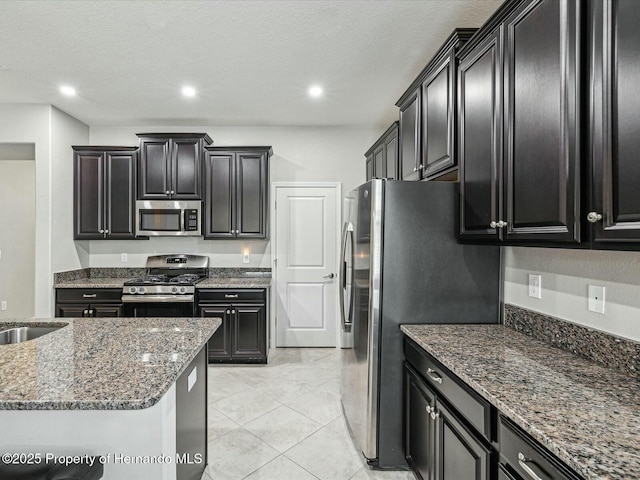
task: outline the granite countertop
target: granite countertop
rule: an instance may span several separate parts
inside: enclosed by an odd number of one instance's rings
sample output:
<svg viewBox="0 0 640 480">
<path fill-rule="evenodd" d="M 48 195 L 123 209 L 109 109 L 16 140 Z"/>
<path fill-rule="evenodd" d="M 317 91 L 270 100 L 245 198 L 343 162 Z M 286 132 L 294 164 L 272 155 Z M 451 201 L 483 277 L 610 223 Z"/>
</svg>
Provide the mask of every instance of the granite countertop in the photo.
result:
<svg viewBox="0 0 640 480">
<path fill-rule="evenodd" d="M 267 288 L 271 286 L 271 277 L 245 277 L 217 277 L 207 278 L 196 284 L 196 288 Z M 110 277 L 108 278 L 88 278 L 62 281 L 54 283 L 54 288 L 88 288 L 123 288 L 125 282 L 131 278 L 122 278 Z"/>
<path fill-rule="evenodd" d="M 19 325 L 45 326 L 67 324 L 62 328 L 36 339 L 13 345 L 0 345 L 0 410 L 130 410 L 147 408 L 156 404 L 178 378 L 220 325 L 221 320 L 217 318 L 58 318 L 54 319 L 0 319 L 0 330 Z"/>
<path fill-rule="evenodd" d="M 640 470 L 640 383 L 633 378 L 526 336 L 500 325 L 402 325 L 402 331 L 437 359 L 493 405 L 571 467 L 587 479 L 622 479 L 635 478 Z"/>
</svg>

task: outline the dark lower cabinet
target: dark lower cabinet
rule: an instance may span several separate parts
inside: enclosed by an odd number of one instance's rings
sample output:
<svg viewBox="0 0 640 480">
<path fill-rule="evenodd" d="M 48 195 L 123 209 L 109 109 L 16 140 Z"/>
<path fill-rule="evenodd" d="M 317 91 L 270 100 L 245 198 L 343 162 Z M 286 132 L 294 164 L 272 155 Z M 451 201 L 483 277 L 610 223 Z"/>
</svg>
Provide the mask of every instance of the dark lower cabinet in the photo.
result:
<svg viewBox="0 0 640 480">
<path fill-rule="evenodd" d="M 590 24 L 592 29 L 590 51 L 591 55 L 590 96 L 591 121 L 592 199 L 587 220 L 593 223 L 593 243 L 596 248 L 633 242 L 640 242 L 640 196 L 637 189 L 640 184 L 640 163 L 637 158 L 640 147 L 640 98 L 637 93 L 637 87 L 640 82 L 640 27 L 640 3 L 635 0 L 595 0 L 590 3 Z"/>
<path fill-rule="evenodd" d="M 207 147 L 205 155 L 205 208 L 204 235 L 205 239 L 255 238 L 261 239 L 268 238 L 268 200 L 269 178 L 269 159 L 272 154 L 272 147 Z"/>
<path fill-rule="evenodd" d="M 100 147 L 74 146 L 74 240 L 95 239 L 135 239 L 135 223 L 134 219 L 136 192 L 136 177 L 137 147 Z"/>
<path fill-rule="evenodd" d="M 459 419 L 460 414 L 449 408 L 410 365 L 405 363 L 405 453 L 408 463 L 418 478 L 425 480 L 488 480 L 492 479 L 494 453 L 487 440 L 481 439 L 481 435 Z"/>
<path fill-rule="evenodd" d="M 56 301 L 55 316 L 58 317 L 123 317 L 123 304 L 121 300 L 122 293 L 122 289 L 56 289 Z"/>
<path fill-rule="evenodd" d="M 208 346 L 209 351 L 208 358 L 210 363 L 267 363 L 267 326 L 266 289 L 247 289 L 239 290 L 217 289 L 200 289 L 199 294 L 199 314 L 203 317 L 218 317 L 222 319 L 222 323 L 210 340 Z"/>
</svg>

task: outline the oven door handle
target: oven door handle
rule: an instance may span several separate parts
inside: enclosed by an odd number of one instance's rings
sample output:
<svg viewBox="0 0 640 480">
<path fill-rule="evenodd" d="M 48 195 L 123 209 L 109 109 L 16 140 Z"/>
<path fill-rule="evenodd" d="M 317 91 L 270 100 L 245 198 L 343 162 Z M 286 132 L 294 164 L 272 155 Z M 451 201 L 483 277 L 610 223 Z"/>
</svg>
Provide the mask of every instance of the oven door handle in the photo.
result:
<svg viewBox="0 0 640 480">
<path fill-rule="evenodd" d="M 123 303 L 194 303 L 194 295 L 122 295 L 121 299 Z"/>
</svg>

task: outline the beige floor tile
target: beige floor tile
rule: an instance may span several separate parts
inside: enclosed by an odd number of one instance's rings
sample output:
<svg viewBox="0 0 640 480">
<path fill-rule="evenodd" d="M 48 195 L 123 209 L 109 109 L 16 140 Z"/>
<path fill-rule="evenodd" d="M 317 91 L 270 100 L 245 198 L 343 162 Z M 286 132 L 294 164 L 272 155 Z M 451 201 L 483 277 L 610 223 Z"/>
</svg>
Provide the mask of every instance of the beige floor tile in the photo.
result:
<svg viewBox="0 0 640 480">
<path fill-rule="evenodd" d="M 280 403 L 274 400 L 270 397 L 259 392 L 251 388 L 211 404 L 212 406 L 236 423 L 242 425 L 251 421 L 280 406 Z"/>
<path fill-rule="evenodd" d="M 371 469 L 367 466 L 365 466 L 356 473 L 350 480 L 415 480 L 415 477 L 411 471 L 384 471 Z"/>
<path fill-rule="evenodd" d="M 279 456 L 262 467 L 247 477 L 246 480 L 317 480 L 317 477 L 308 472 L 284 456 Z"/>
<path fill-rule="evenodd" d="M 208 416 L 207 420 L 208 426 L 208 440 L 210 441 L 226 433 L 239 427 L 239 425 L 227 417 L 214 407 L 209 404 L 208 411 Z"/>
<path fill-rule="evenodd" d="M 287 450 L 322 427 L 320 424 L 285 406 L 281 406 L 244 425 L 244 428 L 263 441 L 282 452 Z"/>
<path fill-rule="evenodd" d="M 285 456 L 322 480 L 329 480 L 348 479 L 364 466 L 364 459 L 355 449 L 350 438 L 327 427 L 323 428 L 296 445 L 286 452 Z"/>
<path fill-rule="evenodd" d="M 327 424 L 342 414 L 340 399 L 337 395 L 332 394 L 325 391 L 304 387 L 299 390 L 293 392 L 283 398 L 282 403 L 287 406 L 308 417 L 323 425 Z"/>
<path fill-rule="evenodd" d="M 224 372 L 213 374 L 209 374 L 208 381 L 208 401 L 210 404 L 229 397 L 236 394 L 250 389 L 250 386 L 240 380 L 231 374 Z M 211 372 L 214 367 L 209 367 L 209 372 Z"/>
<path fill-rule="evenodd" d="M 215 480 L 240 480 L 278 456 L 279 452 L 257 438 L 243 428 L 239 428 L 208 442 L 208 462 L 207 473 Z"/>
</svg>

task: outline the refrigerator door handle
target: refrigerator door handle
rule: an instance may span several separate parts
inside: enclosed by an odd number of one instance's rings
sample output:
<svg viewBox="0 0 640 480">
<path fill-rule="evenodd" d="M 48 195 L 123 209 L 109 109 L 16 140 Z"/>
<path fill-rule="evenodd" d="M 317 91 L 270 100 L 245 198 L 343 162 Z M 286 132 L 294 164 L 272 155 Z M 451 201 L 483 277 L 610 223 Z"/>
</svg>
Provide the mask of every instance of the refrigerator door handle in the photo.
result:
<svg viewBox="0 0 640 480">
<path fill-rule="evenodd" d="M 340 285 L 339 289 L 340 295 L 340 308 L 343 331 L 348 332 L 351 330 L 352 322 L 351 318 L 353 295 L 349 295 L 349 305 L 345 305 L 345 291 L 347 287 L 347 254 L 351 257 L 350 259 L 353 271 L 353 244 L 352 239 L 353 225 L 350 223 L 345 223 L 343 230 L 343 236 L 340 263 Z M 347 251 L 348 248 L 352 249 L 348 254 Z M 348 311 L 347 315 L 344 314 Z"/>
</svg>

